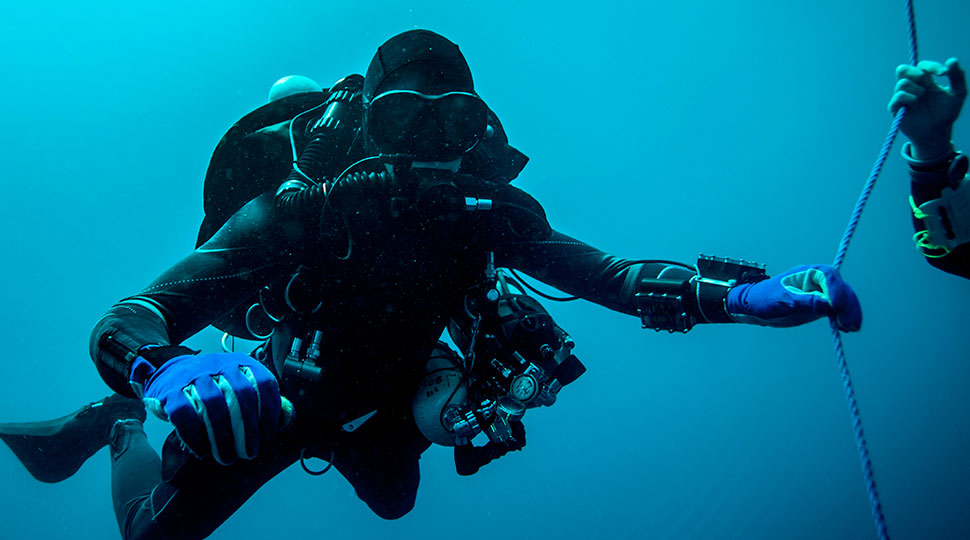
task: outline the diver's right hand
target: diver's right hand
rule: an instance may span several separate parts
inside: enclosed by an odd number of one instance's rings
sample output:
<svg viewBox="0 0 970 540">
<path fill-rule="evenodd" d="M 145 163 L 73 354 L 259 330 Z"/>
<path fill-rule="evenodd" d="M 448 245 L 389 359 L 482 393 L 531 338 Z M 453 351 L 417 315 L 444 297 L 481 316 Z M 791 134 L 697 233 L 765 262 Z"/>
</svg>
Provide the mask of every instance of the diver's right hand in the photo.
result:
<svg viewBox="0 0 970 540">
<path fill-rule="evenodd" d="M 267 368 L 249 356 L 241 353 L 211 353 L 199 355 L 186 354 L 169 359 L 158 369 L 142 357 L 138 357 L 133 365 L 130 380 L 136 391 L 141 389 L 146 408 L 164 420 L 171 421 L 179 438 L 192 453 L 200 458 L 210 456 L 222 465 L 230 465 L 238 459 L 254 459 L 258 453 L 260 440 L 272 437 L 292 416 L 292 405 L 281 396 L 277 380 Z"/>
<path fill-rule="evenodd" d="M 945 64 L 923 60 L 917 66 L 903 65 L 898 66 L 896 72 L 898 81 L 888 107 L 894 116 L 900 107 L 907 106 L 907 112 L 900 128 L 912 143 L 913 157 L 918 160 L 929 160 L 951 151 L 950 140 L 952 133 L 952 126 L 959 114 L 967 94 L 967 86 L 964 72 L 956 59 L 951 57 Z M 933 78 L 945 76 L 949 79 L 949 86 L 940 86 Z"/>
</svg>

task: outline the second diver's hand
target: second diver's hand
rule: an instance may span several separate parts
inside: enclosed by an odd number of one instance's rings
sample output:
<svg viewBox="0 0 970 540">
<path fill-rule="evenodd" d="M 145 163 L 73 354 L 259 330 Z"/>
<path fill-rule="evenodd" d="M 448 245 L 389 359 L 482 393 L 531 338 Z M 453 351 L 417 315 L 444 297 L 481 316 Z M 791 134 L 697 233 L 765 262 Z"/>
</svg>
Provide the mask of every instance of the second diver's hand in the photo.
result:
<svg viewBox="0 0 970 540">
<path fill-rule="evenodd" d="M 912 158 L 921 161 L 931 161 L 945 156 L 952 152 L 951 139 L 953 125 L 959 114 L 967 94 L 967 86 L 965 74 L 957 59 L 952 58 L 943 63 L 923 60 L 917 66 L 901 65 L 895 70 L 898 80 L 888 107 L 893 115 L 903 106 L 908 108 L 900 129 L 911 141 Z M 935 77 L 947 77 L 950 86 L 942 86 L 936 82 Z"/>
</svg>

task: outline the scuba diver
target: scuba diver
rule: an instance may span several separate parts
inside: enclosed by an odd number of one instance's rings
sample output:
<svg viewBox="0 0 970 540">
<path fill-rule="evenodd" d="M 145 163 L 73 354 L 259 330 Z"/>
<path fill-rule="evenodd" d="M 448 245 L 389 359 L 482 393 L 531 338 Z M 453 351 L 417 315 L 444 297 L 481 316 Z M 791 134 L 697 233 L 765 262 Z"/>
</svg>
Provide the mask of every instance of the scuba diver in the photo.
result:
<svg viewBox="0 0 970 540">
<path fill-rule="evenodd" d="M 913 213 L 914 239 L 917 249 L 932 266 L 955 275 L 970 278 L 970 179 L 967 175 L 969 158 L 956 150 L 951 140 L 953 125 L 958 117 L 967 94 L 966 76 L 957 59 L 951 58 L 944 64 L 931 61 L 921 61 L 917 66 L 901 65 L 896 70 L 898 81 L 888 107 L 894 116 L 902 105 L 908 108 L 900 129 L 911 140 L 902 148 L 902 154 L 909 167 L 911 179 L 910 205 Z M 934 77 L 948 77 L 949 86 L 939 86 Z"/>
<path fill-rule="evenodd" d="M 470 69 L 456 44 L 428 30 L 412 30 L 393 37 L 378 48 L 364 77 L 350 75 L 326 91 L 285 91 L 235 124 L 215 149 L 205 183 L 206 214 L 195 249 L 138 293 L 114 304 L 93 329 L 89 350 L 101 377 L 117 394 L 57 421 L 0 425 L 0 434 L 32 474 L 47 482 L 64 479 L 100 447 L 110 446 L 114 508 L 123 538 L 205 538 L 266 482 L 297 461 L 312 475 L 305 459 L 321 458 L 350 482 L 359 497 L 381 518 L 398 519 L 413 508 L 419 480 L 419 457 L 432 443 L 453 446 L 457 472 L 466 475 L 525 444 L 524 414 L 528 408 L 553 405 L 560 391 L 585 372 L 570 339 L 529 292 L 518 270 L 569 294 L 639 318 L 643 327 L 682 333 L 701 323 L 744 323 L 786 328 L 831 316 L 845 332 L 861 328 L 861 309 L 854 292 L 829 265 L 800 266 L 770 278 L 761 264 L 702 255 L 693 266 L 664 260 L 627 260 L 614 257 L 553 229 L 536 199 L 510 185 L 528 159 L 509 144 L 500 122 L 475 90 Z M 195 352 L 180 343 L 211 324 L 233 336 L 263 341 L 251 354 Z M 158 456 L 146 441 L 140 404 L 175 427 Z M 438 340 L 447 329 L 458 351 Z"/>
</svg>

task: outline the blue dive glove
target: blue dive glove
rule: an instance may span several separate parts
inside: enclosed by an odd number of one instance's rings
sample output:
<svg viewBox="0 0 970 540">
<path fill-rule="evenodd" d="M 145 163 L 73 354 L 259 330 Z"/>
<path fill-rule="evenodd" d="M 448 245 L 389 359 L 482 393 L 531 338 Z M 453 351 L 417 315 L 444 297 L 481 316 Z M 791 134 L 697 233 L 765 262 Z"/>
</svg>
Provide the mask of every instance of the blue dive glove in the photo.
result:
<svg viewBox="0 0 970 540">
<path fill-rule="evenodd" d="M 813 321 L 824 316 L 834 316 L 839 329 L 846 332 L 860 330 L 862 317 L 861 307 L 856 294 L 842 279 L 837 269 L 828 265 L 811 265 L 795 267 L 775 277 L 754 284 L 741 284 L 730 289 L 727 298 L 727 311 L 738 322 L 777 327 L 790 327 Z"/>
<path fill-rule="evenodd" d="M 230 465 L 238 458 L 253 459 L 258 454 L 260 438 L 270 438 L 292 418 L 292 405 L 281 396 L 277 380 L 267 368 L 246 354 L 238 353 L 212 353 L 199 355 L 185 354 L 173 357 L 157 369 L 140 355 L 134 362 L 130 379 L 132 386 L 142 397 L 147 409 L 163 420 L 171 421 L 178 436 L 186 447 L 197 457 L 210 456 L 223 465 Z"/>
</svg>

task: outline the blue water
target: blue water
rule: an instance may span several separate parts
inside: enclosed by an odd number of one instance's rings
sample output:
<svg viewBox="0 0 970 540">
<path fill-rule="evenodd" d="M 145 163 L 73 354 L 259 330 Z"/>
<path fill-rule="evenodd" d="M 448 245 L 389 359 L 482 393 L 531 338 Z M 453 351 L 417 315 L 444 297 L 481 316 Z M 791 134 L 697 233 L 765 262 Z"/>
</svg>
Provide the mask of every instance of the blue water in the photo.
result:
<svg viewBox="0 0 970 540">
<path fill-rule="evenodd" d="M 830 263 L 854 201 L 891 120 L 884 107 L 894 84 L 894 67 L 908 59 L 903 2 L 723 2 L 685 0 L 678 2 L 531 3 L 413 2 L 127 2 L 10 4 L 0 18 L 0 116 L 3 120 L 0 213 L 0 326 L 6 336 L 0 381 L 0 416 L 4 422 L 56 417 L 108 393 L 87 356 L 87 333 L 110 304 L 140 288 L 193 247 L 201 215 L 202 178 L 212 148 L 233 121 L 264 102 L 270 83 L 295 72 L 326 83 L 363 70 L 378 44 L 399 31 L 423 26 L 456 40 L 472 66 L 478 90 L 500 116 L 513 143 L 533 159 L 516 184 L 539 198 L 556 228 L 623 257 L 693 260 L 699 252 L 760 260 L 774 273 L 801 263 Z M 392 523 L 374 517 L 337 473 L 315 479 L 292 467 L 257 493 L 213 538 L 493 538 L 856 539 L 875 537 L 826 321 L 786 330 L 729 325 L 697 328 L 685 336 L 642 331 L 637 320 L 587 303 L 549 306 L 558 323 L 572 334 L 589 371 L 549 409 L 530 412 L 528 447 L 469 478 L 456 477 L 449 450 L 434 448 L 425 454 L 416 509 Z M 864 330 L 844 340 L 892 538 L 970 539 L 970 336 L 970 283 L 928 267 L 911 246 L 905 168 L 894 150 L 842 268 L 864 304 Z M 106 451 L 96 455 L 74 478 L 57 485 L 36 484 L 0 446 L 0 539 L 116 538 Z M 927 0 L 916 3 L 922 57 L 940 60 L 959 55 L 970 65 L 970 3 Z M 970 151 L 970 120 L 964 118 L 953 133 L 958 146 Z M 192 345 L 216 351 L 219 335 L 207 330 Z M 166 435 L 166 425 L 152 419 L 146 427 L 156 444 Z"/>
</svg>

